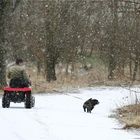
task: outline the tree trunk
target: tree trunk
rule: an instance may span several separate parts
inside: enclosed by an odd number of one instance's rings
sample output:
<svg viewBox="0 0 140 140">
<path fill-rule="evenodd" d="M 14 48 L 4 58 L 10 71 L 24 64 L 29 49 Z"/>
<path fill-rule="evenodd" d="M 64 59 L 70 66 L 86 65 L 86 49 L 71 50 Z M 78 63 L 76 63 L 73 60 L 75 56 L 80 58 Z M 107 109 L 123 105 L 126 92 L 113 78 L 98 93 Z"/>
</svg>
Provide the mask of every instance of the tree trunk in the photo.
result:
<svg viewBox="0 0 140 140">
<path fill-rule="evenodd" d="M 133 75 L 133 76 L 132 80 L 135 81 L 136 79 L 136 75 L 138 70 L 139 62 L 139 53 L 140 55 L 139 47 L 140 43 L 139 38 L 139 23 L 140 13 L 138 13 L 138 11 L 136 9 L 136 4 L 135 7 L 135 11 L 136 17 L 135 18 L 135 22 L 136 26 L 135 24 L 136 28 L 135 26 L 136 34 L 135 33 L 136 37 L 135 35 L 136 40 L 136 44 L 134 45 L 136 45 L 135 52 L 136 55 L 134 68 Z"/>
<path fill-rule="evenodd" d="M 57 79 L 56 76 L 55 67 L 57 58 L 57 54 L 56 49 L 53 42 L 54 41 L 53 37 L 54 39 L 54 35 L 51 27 L 51 23 L 48 21 L 46 21 L 46 41 L 45 56 L 45 65 L 46 81 L 47 81 L 49 82 L 54 81 Z"/>
<path fill-rule="evenodd" d="M 55 67 L 55 63 L 56 63 L 54 58 L 50 56 L 50 55 L 49 53 L 46 57 L 46 63 L 45 61 L 46 65 L 46 69 L 45 67 L 46 71 L 45 69 L 46 77 L 46 81 L 51 82 L 51 81 L 55 81 L 57 79 L 56 76 Z M 52 52 L 47 52 L 50 53 Z"/>
<path fill-rule="evenodd" d="M 41 64 L 40 63 L 42 62 L 38 61 L 37 62 L 37 74 L 38 76 L 41 72 Z"/>
<path fill-rule="evenodd" d="M 112 80 L 113 78 L 114 80 L 114 75 L 116 66 L 116 62 L 113 54 L 110 54 L 109 63 L 108 72 L 109 70 L 108 79 Z"/>
<path fill-rule="evenodd" d="M 6 85 L 6 64 L 5 64 L 5 51 L 2 45 L 1 45 L 1 43 L 0 43 L 0 88 Z M 1 36 L 1 33 L 0 33 L 0 36 Z M 0 41 L 0 42 L 2 42 Z M 0 40 L 1 40 L 1 39 Z"/>
<path fill-rule="evenodd" d="M 131 52 L 129 52 L 129 67 L 130 77 L 130 81 L 132 78 L 132 59 Z"/>
<path fill-rule="evenodd" d="M 2 87 L 6 85 L 6 71 L 5 56 L 4 41 L 5 41 L 4 38 L 4 3 L 2 0 L 0 3 L 0 87 Z"/>
<path fill-rule="evenodd" d="M 112 42 L 110 47 L 109 62 L 109 68 L 108 68 L 109 70 L 108 79 L 112 80 L 113 78 L 114 80 L 114 76 L 117 62 L 116 61 L 116 48 L 118 47 L 116 43 L 117 43 L 117 37 L 118 23 L 118 15 L 117 10 L 118 2 L 117 0 L 113 0 L 112 3 L 113 20 L 113 25 L 112 23 L 113 29 L 113 31 L 111 35 L 112 37 Z"/>
<path fill-rule="evenodd" d="M 131 80 L 135 81 L 136 80 L 136 76 L 138 69 L 139 56 L 138 55 L 140 54 L 137 53 L 135 61 L 134 69 L 133 74 L 133 79 Z"/>
</svg>

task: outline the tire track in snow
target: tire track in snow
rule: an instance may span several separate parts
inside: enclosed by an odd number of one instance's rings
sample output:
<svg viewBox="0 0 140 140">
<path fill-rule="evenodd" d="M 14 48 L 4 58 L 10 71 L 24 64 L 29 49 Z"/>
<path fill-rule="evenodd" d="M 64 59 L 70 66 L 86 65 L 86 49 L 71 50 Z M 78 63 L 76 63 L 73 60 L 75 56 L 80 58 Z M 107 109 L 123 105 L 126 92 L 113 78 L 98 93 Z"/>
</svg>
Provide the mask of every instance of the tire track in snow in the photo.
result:
<svg viewBox="0 0 140 140">
<path fill-rule="evenodd" d="M 20 136 L 16 129 L 13 128 L 15 127 L 13 127 L 15 123 L 14 123 L 11 121 L 9 116 L 8 115 L 9 119 L 6 117 L 8 116 L 6 116 L 1 113 L 0 116 L 0 124 L 4 123 L 5 124 L 1 126 L 5 126 L 4 127 L 6 130 L 6 134 L 4 134 L 5 136 L 5 140 L 8 140 L 9 138 L 8 139 L 6 138 L 8 133 L 10 132 L 13 136 L 14 134 L 14 138 L 18 138 L 17 139 L 18 140 L 20 139 L 21 140 L 25 140 L 21 134 Z M 1 134 L 2 135 L 4 132 L 1 133 Z M 15 139 L 13 139 L 15 140 L 17 140 Z"/>
</svg>

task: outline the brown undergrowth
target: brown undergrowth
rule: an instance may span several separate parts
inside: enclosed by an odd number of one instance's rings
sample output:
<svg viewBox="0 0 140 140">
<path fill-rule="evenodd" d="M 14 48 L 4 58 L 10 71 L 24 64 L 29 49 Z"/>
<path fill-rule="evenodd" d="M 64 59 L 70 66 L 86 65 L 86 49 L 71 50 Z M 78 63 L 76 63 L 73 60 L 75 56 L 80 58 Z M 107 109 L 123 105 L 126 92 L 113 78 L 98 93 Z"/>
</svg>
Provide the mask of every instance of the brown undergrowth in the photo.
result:
<svg viewBox="0 0 140 140">
<path fill-rule="evenodd" d="M 31 78 L 33 91 L 37 93 L 52 92 L 56 92 L 68 91 L 72 89 L 77 89 L 83 87 L 87 87 L 97 85 L 103 85 L 105 80 L 105 72 L 98 71 L 95 69 L 91 69 L 87 71 L 83 71 L 80 75 L 80 73 L 72 73 L 66 74 L 65 72 L 61 72 L 57 73 L 57 81 L 47 82 L 44 75 L 42 74 L 37 74 L 36 69 L 31 67 L 28 68 L 28 73 L 29 73 Z"/>
<path fill-rule="evenodd" d="M 129 79 L 125 78 L 118 79 L 114 80 L 108 80 L 107 77 L 107 73 L 108 73 L 105 67 L 99 66 L 94 67 L 89 69 L 89 70 L 80 69 L 80 67 L 78 68 L 77 69 L 75 72 L 67 74 L 61 69 L 57 68 L 56 71 L 57 80 L 52 82 L 46 82 L 46 80 L 44 74 L 37 74 L 37 72 L 36 67 L 32 66 L 28 66 L 28 73 L 30 74 L 31 78 L 33 91 L 36 93 L 41 93 L 54 92 L 59 91 L 57 92 L 68 91 L 72 89 L 77 89 L 83 87 L 90 87 L 103 85 L 106 86 L 119 86 L 120 84 L 124 84 L 128 83 Z"/>
<path fill-rule="evenodd" d="M 115 116 L 123 125 L 124 123 L 123 129 L 139 128 L 140 128 L 140 103 L 136 101 L 136 103 L 128 105 L 121 107 L 116 110 L 116 114 Z"/>
</svg>

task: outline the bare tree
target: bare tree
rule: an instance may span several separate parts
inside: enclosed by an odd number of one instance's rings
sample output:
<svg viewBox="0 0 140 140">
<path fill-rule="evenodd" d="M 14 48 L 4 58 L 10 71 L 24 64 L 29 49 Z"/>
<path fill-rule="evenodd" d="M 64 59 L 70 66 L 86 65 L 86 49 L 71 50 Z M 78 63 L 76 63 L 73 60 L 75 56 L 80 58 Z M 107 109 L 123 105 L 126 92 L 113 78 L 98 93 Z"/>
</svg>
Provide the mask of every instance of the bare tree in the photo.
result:
<svg viewBox="0 0 140 140">
<path fill-rule="evenodd" d="M 8 12 L 12 12 L 7 10 L 9 5 L 10 6 L 11 6 L 11 2 L 15 2 L 14 1 L 10 1 L 2 0 L 0 2 L 0 78 L 1 76 L 0 81 L 0 87 L 2 87 L 6 85 L 6 57 L 5 59 L 6 55 L 6 53 L 5 42 L 6 44 L 5 39 L 5 25 L 6 13 Z M 16 5 L 10 9 L 13 10 L 16 8 Z M 15 3 L 16 4 L 16 0 Z"/>
</svg>

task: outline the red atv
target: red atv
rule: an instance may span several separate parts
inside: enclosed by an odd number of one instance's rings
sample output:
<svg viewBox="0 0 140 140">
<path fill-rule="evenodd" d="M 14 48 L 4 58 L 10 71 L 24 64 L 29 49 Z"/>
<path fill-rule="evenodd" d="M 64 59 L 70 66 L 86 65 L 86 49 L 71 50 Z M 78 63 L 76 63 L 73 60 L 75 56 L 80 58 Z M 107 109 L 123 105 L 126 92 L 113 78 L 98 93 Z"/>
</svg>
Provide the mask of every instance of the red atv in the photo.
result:
<svg viewBox="0 0 140 140">
<path fill-rule="evenodd" d="M 2 99 L 2 107 L 5 108 L 9 108 L 10 106 L 10 102 L 19 103 L 24 102 L 25 104 L 25 108 L 30 108 L 34 107 L 35 103 L 35 98 L 36 97 L 32 96 L 32 89 L 28 87 L 22 88 L 16 88 L 6 87 L 2 90 L 4 90 L 4 93 Z"/>
</svg>

